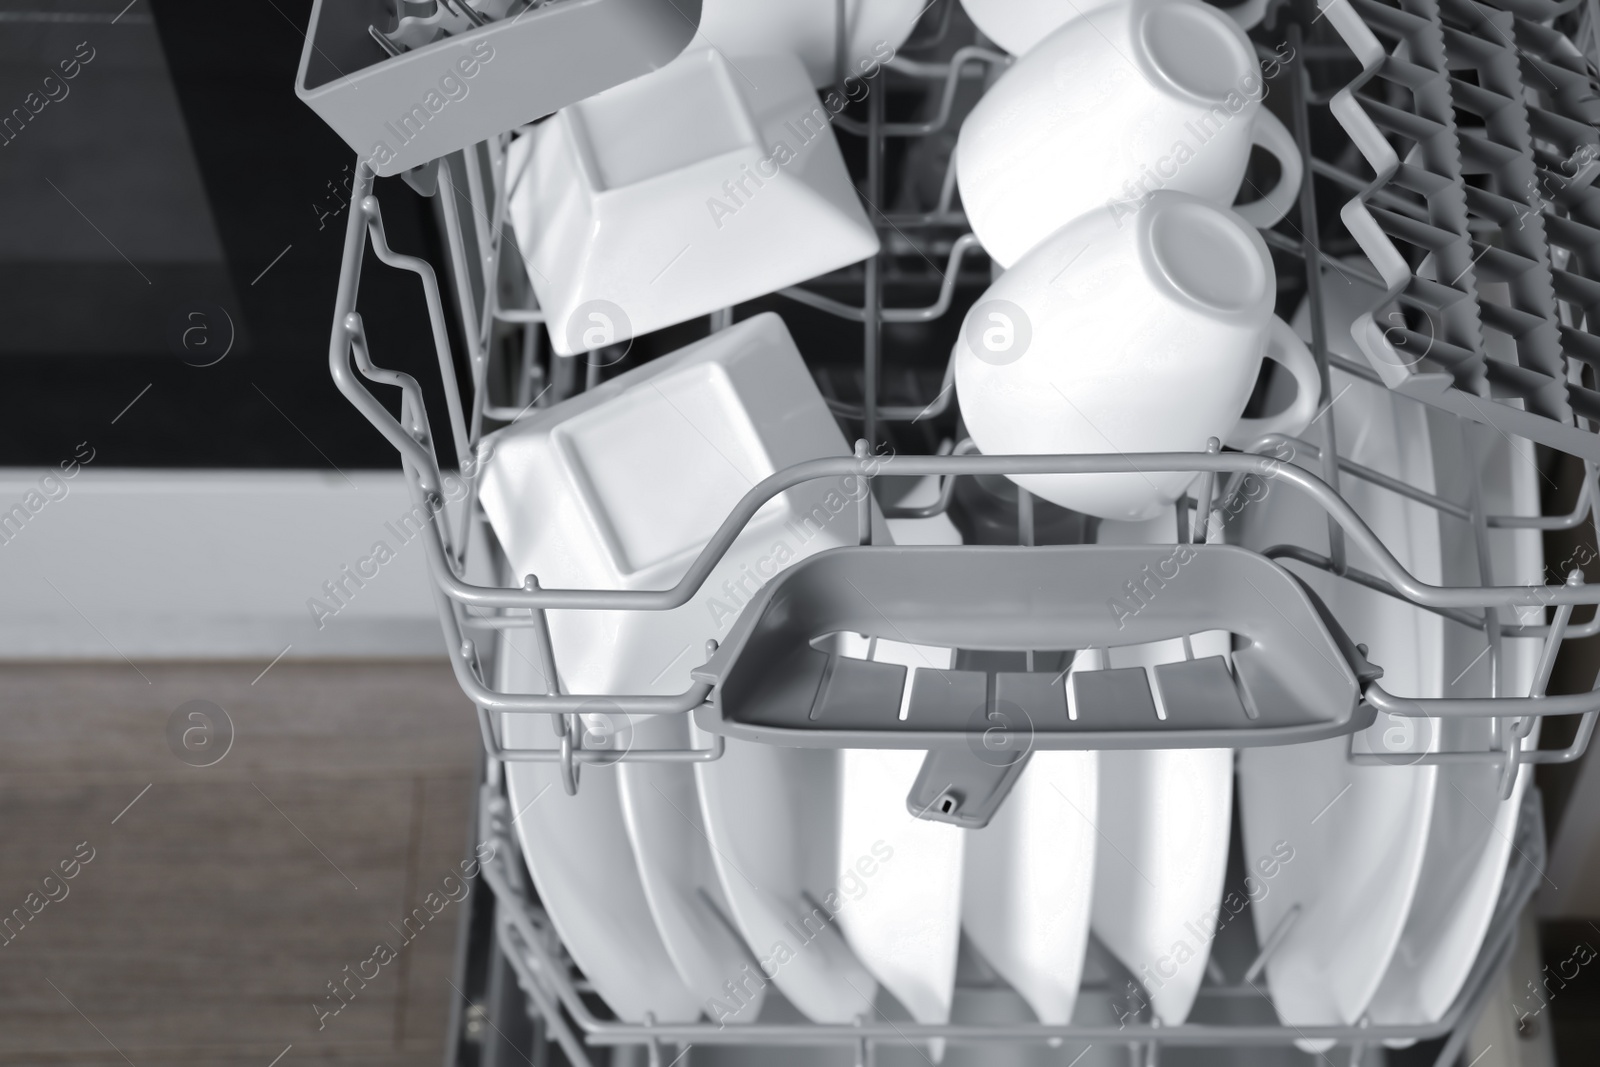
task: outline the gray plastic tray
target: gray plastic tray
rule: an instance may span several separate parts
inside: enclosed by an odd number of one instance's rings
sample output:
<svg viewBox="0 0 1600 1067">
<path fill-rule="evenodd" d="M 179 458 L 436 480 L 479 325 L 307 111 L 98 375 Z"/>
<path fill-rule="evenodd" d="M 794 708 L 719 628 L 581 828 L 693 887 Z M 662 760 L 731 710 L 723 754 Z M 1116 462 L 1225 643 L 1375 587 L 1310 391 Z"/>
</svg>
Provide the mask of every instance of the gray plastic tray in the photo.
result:
<svg viewBox="0 0 1600 1067">
<path fill-rule="evenodd" d="M 393 22 L 392 0 L 315 0 L 296 80 L 296 94 L 333 128 L 379 176 L 392 175 L 520 126 L 589 96 L 663 66 L 682 52 L 697 31 L 702 0 L 557 0 L 391 58 L 371 36 L 369 26 L 385 29 Z"/>
<path fill-rule="evenodd" d="M 992 748 L 996 728 L 1023 749 L 1232 747 L 1299 743 L 1348 733 L 1371 724 L 1375 713 L 1359 703 L 1361 685 L 1380 674 L 1294 576 L 1264 557 L 1228 545 L 1109 546 L 851 547 L 820 553 L 771 580 L 742 613 L 724 645 L 694 676 L 714 685 L 711 701 L 694 713 L 701 728 L 728 736 L 799 747 Z M 899 717 L 907 670 L 899 665 L 842 657 L 814 646 L 829 633 L 849 632 L 914 644 L 991 653 L 1115 646 L 1170 639 L 1215 628 L 1236 634 L 1232 672 L 1220 656 L 1162 665 L 1153 672 L 1168 714 L 1160 719 L 1144 669 L 1089 671 L 1006 669 L 1002 657 L 962 654 L 952 670 L 918 669 L 906 719 Z M 1147 597 L 1133 614 L 1111 610 L 1110 602 L 1134 605 L 1127 583 L 1138 583 Z M 1066 685 L 1074 686 L 1076 719 L 1069 714 Z"/>
</svg>

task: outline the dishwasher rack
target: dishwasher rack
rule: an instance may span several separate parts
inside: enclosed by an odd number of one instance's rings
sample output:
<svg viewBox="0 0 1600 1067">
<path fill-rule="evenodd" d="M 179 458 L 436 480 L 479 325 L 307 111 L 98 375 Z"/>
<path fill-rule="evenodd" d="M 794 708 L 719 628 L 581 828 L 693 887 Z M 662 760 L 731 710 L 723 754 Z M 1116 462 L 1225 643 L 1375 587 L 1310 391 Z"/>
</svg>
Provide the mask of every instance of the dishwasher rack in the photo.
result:
<svg viewBox="0 0 1600 1067">
<path fill-rule="evenodd" d="M 804 480 L 845 475 L 938 476 L 939 501 L 917 509 L 884 505 L 886 517 L 929 517 L 950 507 L 958 477 L 992 474 L 1164 470 L 1200 472 L 1198 492 L 1183 502 L 1199 526 L 1213 513 L 1232 514 L 1252 474 L 1306 495 L 1329 514 L 1327 553 L 1294 544 L 1268 550 L 1482 630 L 1495 660 L 1506 636 L 1544 640 L 1531 694 L 1416 700 L 1389 695 L 1359 648 L 1329 625 L 1361 697 L 1346 725 L 1353 763 L 1386 761 L 1353 749 L 1353 734 L 1377 715 L 1478 717 L 1494 726 L 1487 751 L 1428 753 L 1407 763 L 1484 762 L 1500 767 L 1506 796 L 1520 764 L 1574 761 L 1591 742 L 1600 694 L 1543 695 L 1563 640 L 1600 634 L 1600 616 L 1574 624 L 1573 607 L 1600 604 L 1600 587 L 1584 585 L 1579 572 L 1545 586 L 1434 587 L 1405 571 L 1340 494 L 1341 478 L 1361 479 L 1472 525 L 1480 542 L 1490 528 L 1565 530 L 1595 524 L 1597 442 L 1591 310 L 1600 313 L 1589 271 L 1580 188 L 1547 201 L 1458 191 L 1461 150 L 1448 95 L 1452 56 L 1486 48 L 1464 11 L 1555 53 L 1560 47 L 1525 0 L 1517 19 L 1472 0 L 1333 0 L 1297 22 L 1279 5 L 1266 24 L 1288 23 L 1262 56 L 1274 60 L 1308 177 L 1301 188 L 1299 220 L 1262 234 L 1272 250 L 1303 268 L 1315 355 L 1325 379 L 1332 368 L 1582 460 L 1584 477 L 1574 511 L 1553 517 L 1487 515 L 1477 492 L 1465 503 L 1444 499 L 1338 457 L 1331 419 L 1319 420 L 1319 441 L 1266 437 L 1244 452 L 979 457 L 965 441 L 946 455 L 875 457 L 886 427 L 945 415 L 954 392 L 951 369 L 928 403 L 882 403 L 879 376 L 896 352 L 884 345 L 884 325 L 937 322 L 957 306 L 963 261 L 979 249 L 956 202 L 953 158 L 929 207 L 903 216 L 883 213 L 890 141 L 949 137 L 963 83 L 998 73 L 1008 59 L 990 48 L 950 41 L 955 0 L 939 0 L 865 101 L 866 118 L 838 115 L 836 128 L 865 142 L 864 188 L 885 250 L 843 278 L 862 287 L 858 307 L 803 287 L 782 296 L 862 327 L 862 393 L 859 402 L 829 399 L 836 416 L 862 424 L 856 455 L 783 469 L 750 490 L 674 588 L 643 592 L 543 589 L 535 576 L 507 585 L 476 497 L 488 431 L 556 395 L 600 381 L 603 361 L 549 354 L 507 226 L 507 132 L 406 173 L 408 184 L 438 201 L 468 382 L 459 381 L 442 292 L 430 263 L 389 248 L 369 167 L 357 168 L 329 353 L 335 384 L 399 452 L 423 537 L 441 624 L 456 677 L 475 706 L 491 768 L 482 805 L 485 837 L 504 845 L 485 870 L 498 902 L 497 935 L 537 1013 L 571 1062 L 586 1064 L 589 1046 L 641 1044 L 660 1065 L 670 1044 L 852 1045 L 864 1064 L 884 1042 L 945 1037 L 953 1042 L 1078 1040 L 1129 1044 L 1153 1063 L 1159 1047 L 1289 1044 L 1299 1038 L 1329 1037 L 1351 1048 L 1351 1063 L 1376 1041 L 1448 1038 L 1438 1063 L 1449 1064 L 1509 947 L 1514 918 L 1536 887 L 1543 841 L 1534 789 L 1519 821 L 1517 855 L 1473 975 L 1448 1015 L 1433 1026 L 1289 1029 L 1272 1022 L 1134 1028 L 893 1024 L 744 1026 L 628 1024 L 600 1020 L 584 1004 L 546 918 L 526 890 L 497 772 L 507 760 L 559 761 L 565 788 L 576 792 L 583 764 L 627 759 L 706 761 L 721 755 L 722 734 L 706 749 L 624 752 L 584 747 L 579 715 L 597 706 L 623 714 L 691 714 L 718 696 L 704 676 L 679 696 L 497 693 L 484 644 L 501 629 L 531 627 L 545 678 L 558 678 L 546 610 L 666 610 L 686 602 L 765 500 Z M 375 364 L 356 303 L 368 241 L 379 262 L 417 275 L 428 308 L 458 472 L 442 470 L 418 381 Z M 1377 270 L 1340 266 L 1387 294 L 1375 314 L 1403 316 L 1405 328 L 1378 328 L 1365 365 L 1330 353 L 1320 312 L 1323 265 L 1316 179 L 1357 194 L 1340 218 Z M 1552 165 L 1538 122 L 1597 141 L 1582 92 L 1596 94 L 1593 68 L 1563 61 L 1560 123 L 1536 117 L 1524 145 L 1547 173 Z M 1326 107 L 1378 174 L 1369 182 L 1311 151 L 1313 123 Z M 498 739 L 503 715 L 549 715 L 562 739 L 558 750 L 507 750 Z M 1574 742 L 1559 751 L 1524 751 L 1519 743 L 1542 715 L 1582 715 Z M 926 307 L 885 307 L 885 284 L 893 267 L 938 294 Z M 925 98 L 922 121 L 888 121 L 884 104 L 889 85 Z M 1149 745 L 1235 747 L 1253 742 L 1238 731 L 1199 733 Z M 1031 545 L 1032 499 L 1018 493 L 1018 540 Z M 400 389 L 397 419 L 361 380 Z M 1403 358 L 1427 322 L 1431 364 Z M 1379 574 L 1346 562 L 1347 541 L 1377 560 Z M 1505 607 L 1534 608 L 1548 619 L 1503 622 Z M 870 496 L 859 501 L 862 545 L 871 546 Z M 1485 340 L 1484 324 L 1513 339 L 1509 356 Z M 1110 738 L 1086 732 L 1071 744 L 1104 748 Z M 1282 458 L 1286 451 L 1315 460 L 1317 474 Z M 1478 286 L 1504 285 L 1512 299 L 1491 300 Z M 1544 213 L 1536 224 L 1501 201 Z M 1438 282 L 1466 254 L 1463 269 L 1447 286 Z M 732 323 L 731 309 L 713 315 L 713 330 Z M 1409 141 L 1428 150 L 1398 162 Z M 1437 47 L 1432 69 L 1417 42 Z M 1397 42 L 1386 52 L 1371 27 Z M 1455 91 L 1476 100 L 1477 81 Z M 1393 82 L 1416 99 L 1379 89 Z M 1501 236 L 1516 222 L 1529 232 Z"/>
<path fill-rule="evenodd" d="M 858 1019 L 854 1024 L 756 1023 L 730 1027 L 713 1024 L 632 1024 L 602 1019 L 583 999 L 580 977 L 563 955 L 555 929 L 526 886 L 522 855 L 511 827 L 513 814 L 500 784 L 492 780 L 483 787 L 479 803 L 478 839 L 495 845 L 495 855 L 481 867 L 496 900 L 494 931 L 501 952 L 551 1039 L 575 1067 L 590 1067 L 592 1047 L 644 1046 L 650 1067 L 672 1067 L 688 1046 L 841 1047 L 854 1050 L 857 1067 L 872 1065 L 878 1048 L 937 1038 L 952 1044 L 1126 1045 L 1132 1064 L 1156 1067 L 1162 1048 L 1254 1048 L 1290 1045 L 1297 1041 L 1330 1039 L 1348 1047 L 1352 1067 L 1381 1042 L 1401 1043 L 1445 1038 L 1434 1067 L 1452 1067 L 1489 995 L 1495 979 L 1513 949 L 1517 919 L 1539 887 L 1546 860 L 1540 793 L 1533 787 L 1525 791 L 1514 834 L 1510 864 L 1483 945 L 1454 1004 L 1437 1023 L 1422 1025 L 1287 1027 L 1275 1022 L 1258 981 L 1273 946 L 1271 940 L 1237 979 L 1201 984 L 1195 1015 L 1255 1005 L 1258 1020 L 1160 1025 L 1144 1009 L 1134 1026 L 1124 1017 L 1115 1024 L 1058 1026 L 1033 1023 L 944 1025 Z M 1266 1008 L 1267 1021 L 1259 1021 L 1259 1008 Z"/>
</svg>

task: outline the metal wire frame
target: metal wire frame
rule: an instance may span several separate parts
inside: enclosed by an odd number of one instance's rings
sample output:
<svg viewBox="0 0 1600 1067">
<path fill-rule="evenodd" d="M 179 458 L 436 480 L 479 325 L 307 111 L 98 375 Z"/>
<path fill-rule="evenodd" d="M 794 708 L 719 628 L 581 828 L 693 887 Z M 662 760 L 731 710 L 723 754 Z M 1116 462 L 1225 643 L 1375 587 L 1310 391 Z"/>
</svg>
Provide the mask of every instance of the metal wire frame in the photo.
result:
<svg viewBox="0 0 1600 1067">
<path fill-rule="evenodd" d="M 841 474 L 868 475 L 861 463 L 847 459 L 816 461 L 778 472 L 751 490 L 727 518 L 681 581 L 669 590 L 542 590 L 530 576 L 521 589 L 474 585 L 463 578 L 467 524 L 477 516 L 476 479 L 482 463 L 473 463 L 459 528 L 453 537 L 444 524 L 443 487 L 419 387 L 413 378 L 373 366 L 355 303 L 364 239 L 368 235 L 381 262 L 417 273 L 423 287 L 448 398 L 451 428 L 458 455 L 476 457 L 483 430 L 489 343 L 494 322 L 534 323 L 540 316 L 533 309 L 501 309 L 496 281 L 506 208 L 505 144 L 500 138 L 446 161 L 439 169 L 443 211 L 461 320 L 475 327 L 466 331 L 471 384 L 469 410 L 461 408 L 436 279 L 427 263 L 389 249 L 369 172 L 360 173 L 354 192 L 329 363 L 340 389 L 401 451 L 417 506 L 433 519 L 424 528 L 430 570 L 448 605 L 446 628 L 459 681 L 479 706 L 494 712 L 576 713 L 595 698 L 558 694 L 499 694 L 486 686 L 466 630 L 523 625 L 543 630 L 548 608 L 667 610 L 686 603 L 764 501 L 803 480 Z M 1280 478 L 1308 494 L 1329 513 L 1330 554 L 1323 558 L 1301 546 L 1286 546 L 1281 553 L 1483 628 L 1498 642 L 1498 614 L 1487 610 L 1479 621 L 1460 609 L 1600 603 L 1600 587 L 1435 587 L 1419 581 L 1401 566 L 1336 491 L 1341 469 L 1459 517 L 1465 512 L 1483 527 L 1491 519 L 1337 459 L 1335 450 L 1310 446 L 1323 460 L 1323 479 L 1273 459 L 1254 460 L 1242 455 L 1167 454 L 1000 457 L 896 457 L 879 467 L 897 474 L 945 476 L 940 503 L 947 503 L 951 478 L 960 474 L 1180 470 Z M 1551 698 L 1495 696 L 1473 700 L 1401 701 L 1374 687 L 1369 701 L 1391 713 L 1495 716 L 1588 713 L 1600 707 L 1593 694 Z M 705 686 L 699 683 L 676 697 L 608 695 L 615 708 L 628 713 L 685 713 L 705 699 Z M 364 377 L 402 389 L 404 428 L 348 371 L 352 355 Z M 1342 560 L 1344 537 L 1350 536 L 1376 561 L 1381 577 L 1352 570 Z M 1308 236 L 1293 251 L 1306 258 L 1309 300 L 1320 297 L 1319 254 Z M 885 315 L 869 269 L 866 300 L 858 315 L 872 334 Z M 953 271 L 945 277 L 935 306 L 909 310 L 904 321 L 923 321 L 951 304 Z M 857 311 L 807 292 L 805 302 L 855 320 Z M 465 608 L 529 612 L 526 618 L 472 616 Z M 970 234 L 958 239 L 951 251 L 952 268 L 975 244 Z M 1326 367 L 1332 361 L 1324 337 L 1314 335 L 1314 351 Z M 1314 191 L 1305 183 L 1303 217 L 1315 218 Z M 951 390 L 944 389 L 924 411 L 947 407 Z M 874 394 L 875 359 L 868 358 L 867 391 Z M 1304 132 L 1304 93 L 1298 93 L 1298 119 Z M 1494 517 L 1495 525 L 1510 525 L 1520 517 Z M 463 224 L 460 204 L 470 207 L 470 226 Z M 1517 636 L 1534 636 L 1534 627 L 1514 628 Z M 455 177 L 457 165 L 465 175 L 464 191 Z M 867 128 L 883 125 L 876 111 Z M 546 677 L 558 677 L 551 662 Z"/>
<path fill-rule="evenodd" d="M 1570 515 L 1549 517 L 1485 516 L 1475 482 L 1466 508 L 1337 457 L 1332 441 L 1332 420 L 1326 420 L 1327 449 L 1296 441 L 1321 460 L 1326 473 L 1348 473 L 1471 524 L 1484 579 L 1490 581 L 1486 531 L 1491 528 L 1571 529 L 1590 518 L 1600 535 L 1600 515 L 1593 506 L 1595 467 L 1586 461 L 1578 500 Z M 1600 612 L 1579 627 L 1570 626 L 1571 606 L 1558 607 L 1550 624 L 1505 626 L 1496 611 L 1484 610 L 1481 615 L 1422 604 L 1418 605 L 1485 632 L 1488 643 L 1491 696 L 1478 704 L 1488 709 L 1499 695 L 1502 642 L 1507 635 L 1545 638 L 1529 699 L 1543 696 L 1562 637 L 1586 637 L 1600 631 Z M 1596 716 L 1592 710 L 1584 714 L 1573 743 L 1556 752 L 1524 752 L 1521 742 L 1531 731 L 1534 719 L 1491 718 L 1492 733 L 1488 752 L 1431 752 L 1406 761 L 1411 764 L 1487 763 L 1501 766 L 1502 796 L 1509 797 L 1520 763 L 1564 763 L 1579 758 L 1592 737 Z M 1373 383 L 1385 384 L 1374 369 L 1329 354 L 1321 329 L 1320 290 L 1323 257 L 1316 240 L 1317 211 L 1314 180 L 1308 179 L 1301 187 L 1301 218 L 1306 227 L 1298 244 L 1277 233 L 1266 234 L 1276 248 L 1304 259 L 1316 355 L 1323 367 L 1333 365 Z M 1309 174 L 1321 176 L 1356 193 L 1371 192 L 1377 183 L 1366 181 L 1310 154 L 1308 140 L 1308 105 L 1331 103 L 1336 93 L 1315 97 L 1307 65 L 1297 64 L 1289 87 L 1296 134 Z M 1330 526 L 1330 553 L 1324 557 L 1301 546 L 1275 546 L 1265 554 L 1316 567 L 1380 592 L 1405 599 L 1388 582 L 1347 565 L 1338 533 Z M 1354 735 L 1350 737 L 1347 759 L 1358 764 L 1393 763 L 1395 758 L 1356 752 Z M 1385 693 L 1367 702 L 1389 714 L 1406 714 L 1410 701 L 1385 700 Z M 1346 264 L 1338 268 L 1347 273 L 1353 270 L 1381 292 L 1392 289 L 1371 271 Z M 1288 29 L 1289 44 L 1297 50 L 1305 47 L 1298 24 Z M 1568 585 L 1582 584 L 1581 571 L 1569 574 Z M 1412 302 L 1406 294 L 1391 294 L 1401 304 Z"/>
</svg>

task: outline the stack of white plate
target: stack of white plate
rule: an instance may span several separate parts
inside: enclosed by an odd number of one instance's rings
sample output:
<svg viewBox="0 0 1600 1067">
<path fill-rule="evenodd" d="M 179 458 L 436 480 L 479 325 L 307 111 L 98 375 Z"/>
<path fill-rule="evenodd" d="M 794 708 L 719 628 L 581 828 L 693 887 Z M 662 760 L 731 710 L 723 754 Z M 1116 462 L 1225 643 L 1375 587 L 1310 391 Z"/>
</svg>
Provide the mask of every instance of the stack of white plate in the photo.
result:
<svg viewBox="0 0 1600 1067">
<path fill-rule="evenodd" d="M 1289 925 L 1266 969 L 1266 987 L 1283 1022 L 1298 1026 L 1438 1021 L 1459 991 L 1483 938 L 1505 868 L 1526 767 L 1510 800 L 1499 799 L 1497 770 L 1481 765 L 1422 766 L 1415 761 L 1425 752 L 1485 746 L 1484 724 L 1380 717 L 1356 746 L 1385 756 L 1391 766 L 1352 765 L 1346 740 L 1242 751 L 1238 767 L 1246 863 L 1277 860 L 1275 877 L 1261 879 L 1252 910 L 1259 941 Z M 1340 455 L 1426 491 L 1464 502 L 1478 479 L 1488 514 L 1538 514 L 1538 487 L 1531 446 L 1523 453 L 1491 428 L 1461 422 L 1370 383 L 1334 371 L 1330 411 Z M 1420 697 L 1489 695 L 1491 667 L 1483 633 L 1312 568 L 1287 564 L 1323 596 L 1353 639 L 1368 644 L 1391 693 Z M 1345 474 L 1339 489 L 1400 562 L 1425 582 L 1450 585 L 1493 583 L 1526 584 L 1542 581 L 1544 563 L 1537 531 L 1490 530 L 1488 560 L 1479 560 L 1469 524 Z M 1321 509 L 1288 487 L 1268 487 L 1267 496 L 1242 514 L 1243 543 L 1258 549 L 1286 543 L 1325 547 L 1327 522 Z M 1330 349 L 1364 363 L 1347 327 L 1382 295 L 1332 268 L 1323 275 Z M 1527 695 L 1539 646 L 1532 639 L 1508 639 L 1499 669 L 1500 695 Z M 1373 573 L 1375 565 L 1351 546 L 1350 564 Z M 1317 460 L 1298 456 L 1297 462 L 1318 472 Z M 1296 328 L 1310 334 L 1303 310 Z"/>
</svg>

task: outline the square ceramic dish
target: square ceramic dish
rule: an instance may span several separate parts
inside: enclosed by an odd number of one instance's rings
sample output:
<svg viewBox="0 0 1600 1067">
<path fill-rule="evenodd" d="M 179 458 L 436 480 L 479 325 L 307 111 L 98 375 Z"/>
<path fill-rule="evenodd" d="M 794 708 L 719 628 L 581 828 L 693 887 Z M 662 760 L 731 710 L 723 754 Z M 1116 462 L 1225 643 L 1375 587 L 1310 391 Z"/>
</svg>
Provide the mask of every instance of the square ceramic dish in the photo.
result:
<svg viewBox="0 0 1600 1067">
<path fill-rule="evenodd" d="M 818 98 L 800 61 L 790 55 L 732 56 L 697 44 L 660 71 L 568 107 L 513 144 L 508 160 L 510 217 L 556 352 L 569 355 L 643 334 L 763 295 L 865 259 L 879 251 L 879 241 L 860 204 L 831 129 L 832 115 Z"/>
<path fill-rule="evenodd" d="M 660 589 L 676 582 L 743 494 L 781 466 L 850 452 L 780 318 L 770 313 L 757 316 L 513 424 L 496 434 L 484 477 L 482 503 L 516 576 L 535 574 L 546 588 Z M 689 685 L 689 670 L 704 662 L 704 641 L 724 636 L 743 605 L 791 560 L 856 540 L 857 502 L 838 478 L 802 484 L 767 502 L 691 601 L 668 611 L 550 611 L 552 640 L 567 692 L 680 692 Z"/>
</svg>

